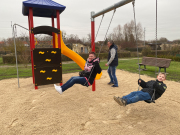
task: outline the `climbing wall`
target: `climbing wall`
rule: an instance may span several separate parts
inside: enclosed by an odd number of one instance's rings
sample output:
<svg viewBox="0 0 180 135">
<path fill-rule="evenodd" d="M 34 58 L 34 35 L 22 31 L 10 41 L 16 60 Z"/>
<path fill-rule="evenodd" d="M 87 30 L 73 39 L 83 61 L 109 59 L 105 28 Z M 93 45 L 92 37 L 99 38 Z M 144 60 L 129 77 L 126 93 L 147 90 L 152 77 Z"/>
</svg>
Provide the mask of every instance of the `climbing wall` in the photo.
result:
<svg viewBox="0 0 180 135">
<path fill-rule="evenodd" d="M 59 48 L 36 48 L 33 50 L 34 68 L 35 82 L 35 86 L 45 85 L 49 84 L 60 83 L 62 82 L 62 70 L 61 53 L 61 49 Z"/>
</svg>

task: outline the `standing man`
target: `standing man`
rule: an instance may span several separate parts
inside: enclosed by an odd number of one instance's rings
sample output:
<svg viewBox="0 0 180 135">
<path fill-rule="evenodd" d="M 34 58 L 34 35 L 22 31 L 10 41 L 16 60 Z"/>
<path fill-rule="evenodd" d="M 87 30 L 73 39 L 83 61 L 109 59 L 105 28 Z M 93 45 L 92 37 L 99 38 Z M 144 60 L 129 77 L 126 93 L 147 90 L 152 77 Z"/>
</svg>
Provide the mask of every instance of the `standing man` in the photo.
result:
<svg viewBox="0 0 180 135">
<path fill-rule="evenodd" d="M 105 66 L 109 66 L 108 71 L 109 76 L 110 78 L 110 82 L 107 84 L 112 85 L 112 87 L 118 87 L 118 83 L 116 75 L 116 68 L 118 65 L 118 58 L 117 49 L 118 49 L 116 45 L 115 45 L 113 41 L 108 41 L 107 45 L 108 45 L 109 48 L 108 61 L 105 65 Z"/>
</svg>

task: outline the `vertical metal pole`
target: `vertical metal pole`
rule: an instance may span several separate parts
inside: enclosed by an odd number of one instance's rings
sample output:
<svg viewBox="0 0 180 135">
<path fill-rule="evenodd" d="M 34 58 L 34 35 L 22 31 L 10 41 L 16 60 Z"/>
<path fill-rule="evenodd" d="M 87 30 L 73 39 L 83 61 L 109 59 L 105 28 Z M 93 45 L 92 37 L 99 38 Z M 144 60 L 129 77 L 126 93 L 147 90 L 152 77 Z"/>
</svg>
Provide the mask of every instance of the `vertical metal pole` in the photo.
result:
<svg viewBox="0 0 180 135">
<path fill-rule="evenodd" d="M 60 32 L 60 19 L 59 10 L 56 11 L 57 23 L 57 28 Z M 62 35 L 58 34 L 58 48 L 61 48 L 61 37 L 60 36 Z M 64 85 L 62 84 L 64 83 L 60 82 L 60 86 Z"/>
<path fill-rule="evenodd" d="M 144 47 L 145 45 L 145 27 L 144 29 Z"/>
<path fill-rule="evenodd" d="M 32 70 L 33 79 L 33 83 L 36 85 L 35 82 L 34 69 L 33 53 L 33 49 L 35 48 L 34 35 L 35 34 L 31 32 L 30 34 L 30 38 L 31 44 L 30 43 L 31 49 L 31 56 Z M 33 24 L 34 26 L 33 21 L 33 11 L 31 6 L 29 9 L 29 18 L 30 26 L 30 30 L 34 27 Z M 39 86 L 35 86 L 35 89 L 38 89 L 38 87 Z"/>
<path fill-rule="evenodd" d="M 92 52 L 95 52 L 95 19 L 93 18 L 92 17 L 95 13 L 93 12 L 91 12 L 91 44 Z M 95 79 L 92 86 L 92 91 L 95 91 Z"/>
<path fill-rule="evenodd" d="M 156 56 L 156 64 L 154 65 L 157 65 L 157 0 L 156 1 L 156 52 L 155 50 L 156 54 L 155 53 Z M 155 67 L 155 79 L 156 77 L 156 73 L 157 67 Z"/>
<path fill-rule="evenodd" d="M 14 43 L 15 51 L 16 65 L 17 72 L 18 84 L 18 88 L 20 88 L 19 79 L 18 65 L 17 58 L 17 53 L 15 39 L 15 32 L 14 27 L 16 24 L 13 25 L 13 29 Z"/>
<path fill-rule="evenodd" d="M 53 48 L 55 48 L 55 33 L 52 33 L 53 39 L 52 38 L 53 42 Z M 52 27 L 56 27 L 54 25 L 54 17 L 52 15 Z"/>
</svg>

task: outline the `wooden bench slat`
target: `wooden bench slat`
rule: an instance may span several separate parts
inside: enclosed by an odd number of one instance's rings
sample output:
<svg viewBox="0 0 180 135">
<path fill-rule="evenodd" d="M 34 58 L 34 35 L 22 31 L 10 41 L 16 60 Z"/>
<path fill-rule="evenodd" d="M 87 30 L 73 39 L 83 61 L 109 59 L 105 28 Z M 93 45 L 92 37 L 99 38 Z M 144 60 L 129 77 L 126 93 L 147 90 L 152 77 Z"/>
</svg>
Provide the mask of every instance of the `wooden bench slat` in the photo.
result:
<svg viewBox="0 0 180 135">
<path fill-rule="evenodd" d="M 142 63 L 142 65 L 146 65 L 160 67 L 168 68 L 170 65 L 171 59 L 160 58 L 148 57 L 143 57 L 141 65 Z"/>
</svg>

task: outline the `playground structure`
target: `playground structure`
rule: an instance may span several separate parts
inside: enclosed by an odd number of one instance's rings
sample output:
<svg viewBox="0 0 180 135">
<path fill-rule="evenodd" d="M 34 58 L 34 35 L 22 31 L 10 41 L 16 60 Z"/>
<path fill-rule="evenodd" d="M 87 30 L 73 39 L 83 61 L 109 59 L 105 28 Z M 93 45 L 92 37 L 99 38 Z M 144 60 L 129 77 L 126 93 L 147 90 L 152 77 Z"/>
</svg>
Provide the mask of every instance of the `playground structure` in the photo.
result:
<svg viewBox="0 0 180 135">
<path fill-rule="evenodd" d="M 62 78 L 62 70 L 61 53 L 72 59 L 74 61 L 80 66 L 83 71 L 84 68 L 85 60 L 80 56 L 68 48 L 64 43 L 61 36 L 60 25 L 60 14 L 64 11 L 66 7 L 55 2 L 51 0 L 45 0 L 47 1 L 41 0 L 36 1 L 30 0 L 28 0 L 23 2 L 23 15 L 28 16 L 30 41 L 31 59 L 32 65 L 32 69 L 33 83 L 35 84 L 35 88 L 36 90 L 38 85 L 36 82 L 37 79 L 35 79 L 36 75 L 34 74 L 36 67 L 34 63 L 35 58 L 33 55 L 33 51 L 36 50 L 35 47 L 35 40 L 34 35 L 37 34 L 47 34 L 52 36 L 53 38 L 53 48 L 56 49 L 60 49 L 59 55 L 60 59 L 59 64 L 57 61 L 56 66 L 60 66 L 60 74 L 61 74 L 59 78 Z M 113 10 L 114 10 L 114 12 L 112 18 L 111 18 L 109 26 L 105 35 L 104 42 L 105 40 L 112 21 L 113 17 L 115 13 L 116 9 L 129 3 L 132 2 L 133 6 L 135 25 L 135 32 L 136 34 L 136 29 L 135 8 L 135 0 L 123 0 L 95 14 L 95 12 L 91 12 L 91 47 L 93 52 L 95 52 L 95 41 L 99 31 L 104 15 L 104 14 Z M 48 26 L 41 26 L 34 28 L 33 20 L 33 16 L 51 18 L 52 20 L 52 27 Z M 95 38 L 95 18 L 103 14 L 97 33 Z M 57 28 L 54 28 L 54 18 L 57 18 Z M 156 13 L 156 40 L 157 38 L 157 11 Z M 43 59 L 43 61 L 51 63 L 51 59 L 49 57 L 47 61 L 47 59 Z M 92 91 L 95 91 L 95 80 L 92 86 Z M 46 76 L 46 80 L 53 80 L 52 77 Z M 97 75 L 96 79 L 98 79 L 101 77 L 102 73 L 98 75 Z M 56 81 L 52 81 L 51 83 L 59 83 L 57 79 Z M 62 85 L 62 79 L 60 79 L 60 85 Z M 98 57 L 102 48 L 102 47 L 102 45 L 98 55 Z M 46 73 L 43 69 L 41 73 Z M 157 56 L 157 47 L 156 48 L 156 58 Z M 138 45 L 137 47 L 137 56 L 138 54 Z M 48 51 L 56 51 L 51 49 Z M 136 36 L 136 43 L 137 41 L 137 33 Z M 139 62 L 139 55 L 138 57 L 138 64 Z M 156 7 L 156 12 L 157 10 L 157 5 Z M 47 66 L 50 67 L 50 65 Z M 54 71 L 54 69 L 51 70 Z M 140 77 L 140 72 L 139 75 Z M 156 45 L 157 46 L 157 42 Z"/>
<path fill-rule="evenodd" d="M 38 86 L 43 85 L 56 83 L 60 83 L 61 86 L 62 84 L 62 68 L 61 53 L 65 55 L 70 58 L 77 63 L 83 71 L 84 67 L 86 61 L 79 55 L 73 51 L 68 48 L 64 43 L 62 39 L 62 35 L 60 29 L 60 14 L 64 11 L 66 7 L 51 0 L 45 0 L 47 1 L 41 0 L 37 1 L 29 0 L 28 0 L 23 2 L 22 12 L 24 16 L 28 16 L 29 27 L 30 45 L 31 56 L 32 72 L 33 82 L 35 86 L 35 89 L 38 89 Z M 37 34 L 47 34 L 53 37 L 53 48 L 35 48 L 35 44 L 36 44 L 34 35 L 36 35 Z M 40 17 L 44 17 L 51 18 L 52 22 L 52 26 L 42 26 L 34 27 L 33 16 Z M 57 28 L 54 27 L 54 18 L 57 18 Z M 102 73 L 96 76 L 96 79 L 100 79 Z M 95 86 L 93 90 L 95 91 Z M 92 51 L 96 51 L 94 50 L 92 49 Z"/>
<path fill-rule="evenodd" d="M 32 70 L 32 72 L 33 82 L 35 86 L 35 89 L 38 89 L 38 86 L 41 85 L 56 83 L 60 83 L 61 86 L 62 84 L 62 68 L 61 53 L 65 55 L 70 58 L 78 64 L 83 71 L 84 67 L 86 61 L 80 56 L 76 53 L 69 49 L 64 43 L 62 39 L 62 37 L 60 29 L 60 14 L 64 11 L 66 7 L 51 0 L 45 0 L 47 1 L 41 0 L 36 1 L 30 0 L 28 0 L 23 2 L 22 12 L 24 16 L 28 16 L 30 42 L 30 44 Z M 120 2 L 119 2 L 108 8 L 95 14 L 94 12 L 91 12 L 91 47 L 93 52 L 95 52 L 95 18 L 108 12 L 112 10 L 114 10 L 114 14 L 116 9 L 116 8 L 120 7 L 133 1 L 134 0 L 124 0 Z M 44 49 L 45 48 L 39 49 L 41 48 L 37 49 L 35 47 L 36 42 L 34 41 L 37 39 L 33 36 L 37 34 L 47 34 L 53 37 L 52 41 L 53 47 L 54 48 Z M 34 27 L 33 16 L 40 17 L 44 17 L 51 18 L 52 22 L 52 26 L 42 26 Z M 54 23 L 54 18 L 57 18 L 57 28 L 55 28 Z M 95 91 L 95 80 L 92 86 L 92 91 Z M 96 76 L 96 79 L 100 79 L 102 73 Z M 111 22 L 110 22 L 106 35 L 107 35 Z M 51 53 L 54 52 L 56 53 Z"/>
<path fill-rule="evenodd" d="M 45 1 L 41 0 L 39 1 L 27 0 L 29 1 L 24 1 L 23 4 L 22 11 L 23 15 L 28 16 L 29 27 L 30 33 L 29 31 L 30 41 L 31 60 L 32 66 L 32 72 L 33 82 L 35 85 L 35 89 L 38 89 L 38 79 L 41 78 L 41 76 L 45 76 L 45 77 L 42 78 L 42 82 L 45 81 L 47 82 L 45 83 L 40 83 L 40 85 L 45 84 L 49 84 L 48 80 L 49 81 L 51 81 L 51 83 L 57 83 L 57 81 L 59 81 L 59 83 L 62 83 L 62 68 L 61 63 L 62 65 L 61 58 L 57 61 L 54 63 L 56 63 L 55 66 L 58 67 L 59 65 L 59 68 L 54 70 L 57 70 L 59 71 L 58 77 L 61 79 L 59 80 L 54 80 L 58 78 L 53 78 L 52 79 L 52 74 L 54 69 L 52 63 L 51 58 L 53 57 L 53 53 L 47 58 L 49 50 L 50 52 L 55 51 L 55 52 L 59 50 L 55 49 L 49 49 L 45 51 L 46 50 L 36 50 L 35 48 L 34 35 L 37 34 L 43 33 L 44 34 L 49 34 L 53 36 L 53 48 L 55 48 L 54 38 L 55 38 L 54 34 L 57 33 L 58 35 L 58 48 L 61 49 L 61 45 L 60 38 L 60 19 L 59 14 L 63 12 L 64 11 L 66 7 L 64 6 L 51 1 L 52 0 Z M 33 16 L 42 17 L 47 17 L 52 19 L 52 27 L 48 26 L 42 26 L 34 28 Z M 57 28 L 54 28 L 54 18 L 57 18 Z M 47 71 L 45 70 L 52 70 L 52 73 L 49 73 L 51 76 L 46 76 L 47 74 Z M 35 58 L 39 56 L 42 55 L 42 57 L 36 61 L 33 60 L 37 59 Z M 61 50 L 60 51 L 58 54 L 59 57 L 61 57 Z M 39 65 L 38 63 L 41 61 L 39 60 L 43 60 L 43 62 Z M 41 68 L 39 71 L 39 75 L 37 70 L 37 68 Z M 51 69 L 46 69 L 48 66 L 48 68 L 51 67 Z M 47 67 L 41 67 L 42 65 Z M 55 5 L 52 7 L 53 3 Z M 54 57 L 53 59 L 55 60 L 56 58 Z M 36 52 L 36 55 L 33 54 Z M 38 65 L 35 65 L 35 63 L 38 64 Z M 53 75 L 53 76 L 57 76 L 55 75 Z M 40 77 L 39 78 L 35 78 L 38 77 Z"/>
</svg>

